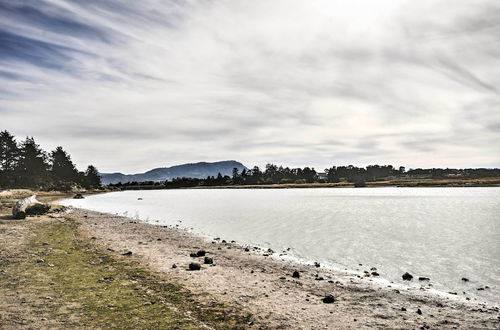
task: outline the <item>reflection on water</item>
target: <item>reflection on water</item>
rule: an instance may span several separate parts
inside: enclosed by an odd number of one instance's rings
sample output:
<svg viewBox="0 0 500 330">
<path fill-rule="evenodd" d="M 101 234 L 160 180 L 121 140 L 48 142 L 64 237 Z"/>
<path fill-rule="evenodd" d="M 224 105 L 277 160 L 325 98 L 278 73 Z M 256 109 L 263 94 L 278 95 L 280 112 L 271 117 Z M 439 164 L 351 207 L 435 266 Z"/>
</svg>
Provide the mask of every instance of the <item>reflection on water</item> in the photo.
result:
<svg viewBox="0 0 500 330">
<path fill-rule="evenodd" d="M 401 275 L 407 271 L 417 276 L 430 277 L 435 288 L 447 291 L 464 292 L 472 298 L 476 297 L 498 303 L 500 292 L 500 188 L 362 188 L 318 189 L 198 189 L 143 191 L 130 191 L 91 196 L 81 200 L 67 200 L 66 204 L 104 212 L 116 213 L 151 221 L 156 224 L 180 225 L 201 233 L 216 236 L 243 244 L 251 244 L 272 248 L 279 251 L 291 248 L 290 254 L 299 258 L 316 261 L 336 267 L 352 269 L 376 267 L 381 276 L 393 281 L 401 282 Z M 466 283 L 462 281 L 463 276 L 471 280 Z M 490 289 L 478 291 L 485 286 Z"/>
</svg>

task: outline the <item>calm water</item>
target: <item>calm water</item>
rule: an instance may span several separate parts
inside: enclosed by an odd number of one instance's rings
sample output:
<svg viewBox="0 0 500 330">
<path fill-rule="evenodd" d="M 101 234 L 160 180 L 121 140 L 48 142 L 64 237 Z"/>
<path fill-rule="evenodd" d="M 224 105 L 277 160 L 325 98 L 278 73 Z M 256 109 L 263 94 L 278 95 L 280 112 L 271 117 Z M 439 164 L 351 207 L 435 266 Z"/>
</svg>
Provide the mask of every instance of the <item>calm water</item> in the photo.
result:
<svg viewBox="0 0 500 330">
<path fill-rule="evenodd" d="M 92 196 L 82 200 L 67 200 L 65 204 L 103 212 L 116 213 L 157 223 L 192 228 L 194 232 L 236 241 L 241 244 L 252 244 L 280 251 L 290 247 L 292 256 L 306 260 L 317 261 L 335 268 L 367 270 L 375 266 L 382 277 L 402 284 L 401 275 L 407 271 L 414 275 L 430 277 L 434 288 L 445 291 L 466 292 L 469 297 L 499 303 L 500 291 L 500 188 L 364 188 L 346 189 L 252 189 L 126 191 Z M 461 282 L 462 277 L 470 278 L 470 283 Z M 482 291 L 476 289 L 486 285 L 491 288 Z"/>
</svg>

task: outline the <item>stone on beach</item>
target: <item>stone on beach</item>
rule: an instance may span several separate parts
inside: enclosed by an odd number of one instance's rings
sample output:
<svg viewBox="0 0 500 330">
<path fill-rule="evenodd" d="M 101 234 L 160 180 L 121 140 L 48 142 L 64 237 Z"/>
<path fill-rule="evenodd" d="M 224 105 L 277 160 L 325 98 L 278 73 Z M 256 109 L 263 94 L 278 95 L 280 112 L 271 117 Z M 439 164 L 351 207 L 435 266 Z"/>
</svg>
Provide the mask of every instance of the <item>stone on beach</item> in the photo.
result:
<svg viewBox="0 0 500 330">
<path fill-rule="evenodd" d="M 205 256 L 204 261 L 205 264 L 213 264 L 213 258 Z"/>
<path fill-rule="evenodd" d="M 188 270 L 189 269 L 190 271 L 194 271 L 199 270 L 201 269 L 201 265 L 198 263 L 191 263 L 190 262 Z"/>
<path fill-rule="evenodd" d="M 329 304 L 335 302 L 335 297 L 331 295 L 328 295 L 326 296 L 322 299 L 323 304 L 324 303 Z"/>
<path fill-rule="evenodd" d="M 410 273 L 406 272 L 406 273 L 402 275 L 403 280 L 409 281 L 413 279 L 413 277 Z"/>
<path fill-rule="evenodd" d="M 300 278 L 300 275 L 298 271 L 294 271 L 292 275 L 293 278 Z"/>
<path fill-rule="evenodd" d="M 206 255 L 206 251 L 204 250 L 199 250 L 196 254 L 198 257 L 202 257 Z"/>
</svg>

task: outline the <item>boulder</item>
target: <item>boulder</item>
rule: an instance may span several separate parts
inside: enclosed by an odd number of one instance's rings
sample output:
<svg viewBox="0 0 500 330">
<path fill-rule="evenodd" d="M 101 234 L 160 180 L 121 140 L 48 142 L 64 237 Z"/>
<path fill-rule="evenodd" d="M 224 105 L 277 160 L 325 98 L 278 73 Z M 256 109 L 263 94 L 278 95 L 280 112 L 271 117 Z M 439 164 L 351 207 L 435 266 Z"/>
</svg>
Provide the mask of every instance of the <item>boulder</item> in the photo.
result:
<svg viewBox="0 0 500 330">
<path fill-rule="evenodd" d="M 204 259 L 204 264 L 213 264 L 213 258 L 205 256 Z"/>
<path fill-rule="evenodd" d="M 406 273 L 402 275 L 403 280 L 409 281 L 413 279 L 413 277 L 410 273 L 406 272 Z"/>
<path fill-rule="evenodd" d="M 50 205 L 39 202 L 36 198 L 36 195 L 26 198 L 17 201 L 12 210 L 12 214 L 15 219 L 23 219 L 29 215 L 39 215 L 47 213 L 50 209 Z"/>
</svg>

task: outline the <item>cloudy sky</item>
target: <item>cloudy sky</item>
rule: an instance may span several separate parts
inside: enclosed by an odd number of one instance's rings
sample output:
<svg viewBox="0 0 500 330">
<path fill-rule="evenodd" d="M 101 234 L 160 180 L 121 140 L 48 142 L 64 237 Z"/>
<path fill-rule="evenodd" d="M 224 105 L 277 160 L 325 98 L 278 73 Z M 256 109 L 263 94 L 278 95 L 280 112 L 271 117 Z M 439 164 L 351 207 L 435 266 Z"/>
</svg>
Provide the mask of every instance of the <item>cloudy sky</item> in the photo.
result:
<svg viewBox="0 0 500 330">
<path fill-rule="evenodd" d="M 130 173 L 187 162 L 236 159 L 248 166 L 270 162 L 292 166 L 313 166 L 320 170 L 331 165 L 388 163 L 410 167 L 500 167 L 500 0 L 252 0 L 142 1 L 94 0 L 78 1 L 0 0 L 0 130 L 7 129 L 18 137 L 33 136 L 48 151 L 62 144 L 80 168 L 92 163 L 104 172 L 119 171 Z"/>
</svg>

